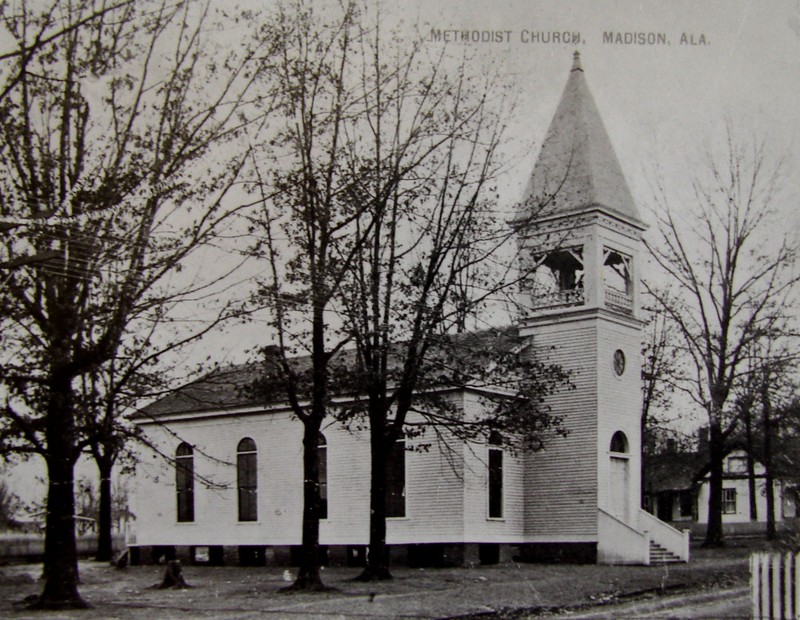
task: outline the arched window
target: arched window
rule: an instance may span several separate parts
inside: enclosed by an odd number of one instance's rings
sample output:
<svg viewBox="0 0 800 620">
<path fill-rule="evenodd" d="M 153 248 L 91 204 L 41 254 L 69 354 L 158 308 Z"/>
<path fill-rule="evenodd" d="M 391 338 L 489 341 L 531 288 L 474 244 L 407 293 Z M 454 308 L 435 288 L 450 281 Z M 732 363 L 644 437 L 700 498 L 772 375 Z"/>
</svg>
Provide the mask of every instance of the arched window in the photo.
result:
<svg viewBox="0 0 800 620">
<path fill-rule="evenodd" d="M 488 462 L 488 514 L 489 518 L 503 518 L 503 459 L 502 438 L 500 434 L 496 432 L 492 432 L 489 437 Z"/>
<path fill-rule="evenodd" d="M 175 464 L 176 476 L 177 508 L 177 522 L 190 522 L 194 521 L 194 484 L 193 449 L 188 443 L 181 443 L 176 450 Z"/>
<path fill-rule="evenodd" d="M 405 498 L 405 461 L 406 443 L 404 439 L 400 439 L 394 443 L 388 454 L 386 468 L 386 517 L 405 517 L 406 513 Z"/>
<path fill-rule="evenodd" d="M 319 480 L 319 490 L 320 502 L 319 519 L 326 519 L 328 515 L 328 497 L 327 474 L 327 444 L 324 435 L 320 433 L 318 437 L 318 458 Z"/>
<path fill-rule="evenodd" d="M 255 441 L 250 438 L 244 438 L 239 443 L 237 449 L 237 477 L 238 499 L 238 515 L 239 521 L 257 521 L 257 453 Z"/>
<path fill-rule="evenodd" d="M 620 453 L 624 454 L 628 452 L 628 442 L 625 434 L 621 431 L 616 431 L 612 437 L 610 444 L 610 452 Z"/>
</svg>

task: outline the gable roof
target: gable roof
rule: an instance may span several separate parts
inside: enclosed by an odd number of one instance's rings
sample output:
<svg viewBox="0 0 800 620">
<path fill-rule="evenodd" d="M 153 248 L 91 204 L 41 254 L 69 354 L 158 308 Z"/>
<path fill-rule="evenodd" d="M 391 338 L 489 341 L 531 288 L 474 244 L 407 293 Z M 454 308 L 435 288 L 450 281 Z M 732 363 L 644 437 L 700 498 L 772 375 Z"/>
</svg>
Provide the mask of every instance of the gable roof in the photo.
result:
<svg viewBox="0 0 800 620">
<path fill-rule="evenodd" d="M 145 406 L 131 417 L 135 420 L 146 420 L 177 414 L 219 411 L 247 407 L 258 407 L 285 402 L 283 391 L 276 391 L 274 398 L 267 398 L 251 387 L 267 373 L 267 361 L 252 363 L 235 365 L 217 369 L 198 379 L 178 388 L 162 398 Z M 527 341 L 520 337 L 516 326 L 500 327 L 473 332 L 445 335 L 429 352 L 427 359 L 431 363 L 457 352 L 471 356 L 472 360 L 490 352 L 508 353 Z M 332 358 L 331 369 L 353 369 L 356 363 L 356 349 L 342 349 Z M 311 355 L 292 357 L 289 361 L 298 374 L 310 373 L 312 365 Z M 402 349 L 405 343 L 397 343 L 389 353 L 390 371 L 400 371 L 403 361 Z M 443 376 L 442 383 L 448 380 Z"/>
<path fill-rule="evenodd" d="M 248 393 L 244 387 L 253 384 L 262 372 L 263 364 L 254 363 L 235 365 L 217 369 L 196 380 L 177 388 L 165 396 L 147 405 L 132 415 L 132 419 L 139 420 L 164 416 L 169 414 L 199 412 L 213 410 L 219 410 L 250 406 L 255 404 L 253 395 Z"/>
<path fill-rule="evenodd" d="M 580 61 L 579 53 L 575 52 L 573 65 L 559 104 L 548 131 L 523 197 L 521 208 L 523 219 L 564 215 L 601 208 L 632 222 L 641 224 L 641 220 L 598 110 L 588 87 Z M 537 207 L 545 200 L 551 201 L 543 207 Z"/>
<path fill-rule="evenodd" d="M 662 491 L 676 491 L 689 489 L 695 484 L 701 483 L 708 476 L 710 467 L 708 449 L 702 449 L 694 452 L 675 451 L 649 455 L 645 455 L 645 488 L 647 492 L 654 493 Z M 729 456 L 747 453 L 746 449 L 738 442 L 734 441 L 726 447 L 723 458 L 727 459 Z M 722 472 L 725 479 L 739 476 L 726 471 Z M 760 463 L 756 457 L 755 462 Z"/>
<path fill-rule="evenodd" d="M 645 455 L 645 490 L 649 493 L 655 493 L 663 491 L 676 491 L 689 489 L 698 481 L 707 465 L 707 454 L 698 452 L 669 452 L 655 455 Z"/>
</svg>

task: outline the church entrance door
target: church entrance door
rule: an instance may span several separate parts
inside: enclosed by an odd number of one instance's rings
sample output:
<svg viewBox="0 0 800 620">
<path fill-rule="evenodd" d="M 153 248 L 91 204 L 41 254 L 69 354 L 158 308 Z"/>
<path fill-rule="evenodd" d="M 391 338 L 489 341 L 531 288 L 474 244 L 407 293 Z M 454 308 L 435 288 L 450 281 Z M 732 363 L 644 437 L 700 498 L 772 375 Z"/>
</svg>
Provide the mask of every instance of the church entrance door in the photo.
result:
<svg viewBox="0 0 800 620">
<path fill-rule="evenodd" d="M 610 514 L 624 522 L 627 523 L 629 519 L 628 502 L 628 459 L 615 457 L 611 456 L 610 462 L 609 499 L 608 506 Z"/>
</svg>

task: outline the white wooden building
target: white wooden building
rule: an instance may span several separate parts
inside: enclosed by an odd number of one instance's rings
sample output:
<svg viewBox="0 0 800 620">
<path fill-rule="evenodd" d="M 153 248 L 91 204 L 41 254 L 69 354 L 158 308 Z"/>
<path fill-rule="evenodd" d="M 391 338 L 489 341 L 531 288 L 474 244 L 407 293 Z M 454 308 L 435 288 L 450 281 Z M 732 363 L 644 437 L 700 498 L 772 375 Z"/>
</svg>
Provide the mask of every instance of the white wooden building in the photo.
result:
<svg viewBox="0 0 800 620">
<path fill-rule="evenodd" d="M 766 471 L 762 463 L 755 461 L 754 466 L 756 519 L 751 519 L 750 510 L 750 486 L 747 468 L 747 453 L 741 449 L 734 449 L 725 458 L 723 468 L 723 478 L 722 517 L 724 531 L 729 534 L 763 532 L 767 517 Z M 797 517 L 796 510 L 795 494 L 792 488 L 779 479 L 774 479 L 773 484 L 773 508 L 776 524 L 779 529 L 784 522 L 793 526 L 793 520 Z M 708 524 L 709 476 L 706 472 L 698 481 L 695 498 L 696 504 L 694 515 L 696 522 L 704 525 Z"/>
<path fill-rule="evenodd" d="M 406 450 L 392 477 L 392 510 L 387 537 L 394 562 L 463 564 L 511 559 L 647 564 L 670 559 L 688 561 L 688 537 L 640 509 L 640 342 L 639 288 L 643 226 L 576 55 L 564 91 L 535 166 L 516 224 L 524 254 L 539 267 L 521 297 L 528 310 L 513 329 L 520 342 L 537 348 L 538 355 L 569 369 L 575 389 L 559 393 L 552 405 L 570 433 L 554 440 L 541 453 L 513 455 L 496 445 L 454 445 L 454 452 Z M 162 454 L 181 462 L 178 471 L 157 454 L 144 455 L 137 474 L 136 534 L 131 543 L 134 561 L 177 552 L 198 561 L 258 563 L 288 562 L 301 540 L 302 486 L 302 425 L 293 419 L 286 402 L 262 405 L 236 388 L 254 379 L 254 369 L 240 366 L 191 384 L 150 407 L 137 421 Z M 330 561 L 359 562 L 369 539 L 369 443 L 366 433 L 353 433 L 333 423 L 324 429 L 324 495 L 328 511 L 319 528 Z M 476 394 L 466 390 L 451 394 L 467 416 L 482 404 Z M 526 205 L 553 195 L 543 210 L 528 211 Z"/>
<path fill-rule="evenodd" d="M 704 536 L 708 521 L 709 484 L 707 444 L 701 440 L 701 450 L 692 452 L 672 451 L 650 456 L 647 460 L 648 479 L 645 485 L 645 504 L 653 514 L 681 529 L 690 529 L 695 536 Z M 754 489 L 755 519 L 751 515 L 751 494 L 749 476 L 747 469 L 747 452 L 739 447 L 732 447 L 723 460 L 722 505 L 722 520 L 724 533 L 730 536 L 764 534 L 767 516 L 766 470 L 762 463 L 755 459 L 754 464 Z M 773 481 L 773 510 L 777 529 L 792 531 L 796 528 L 797 516 L 797 487 L 776 477 Z M 701 431 L 701 437 L 706 435 L 707 431 Z"/>
</svg>

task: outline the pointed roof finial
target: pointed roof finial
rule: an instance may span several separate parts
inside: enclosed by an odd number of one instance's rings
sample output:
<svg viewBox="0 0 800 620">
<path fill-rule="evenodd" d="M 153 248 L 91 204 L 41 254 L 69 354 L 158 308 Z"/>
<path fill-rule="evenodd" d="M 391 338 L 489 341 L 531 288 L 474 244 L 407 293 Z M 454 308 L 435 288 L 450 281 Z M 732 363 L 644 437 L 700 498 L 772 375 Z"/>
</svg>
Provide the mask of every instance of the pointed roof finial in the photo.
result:
<svg viewBox="0 0 800 620">
<path fill-rule="evenodd" d="M 573 64 L 570 72 L 579 71 L 583 71 L 580 61 L 580 52 L 576 50 L 573 55 Z"/>
</svg>

